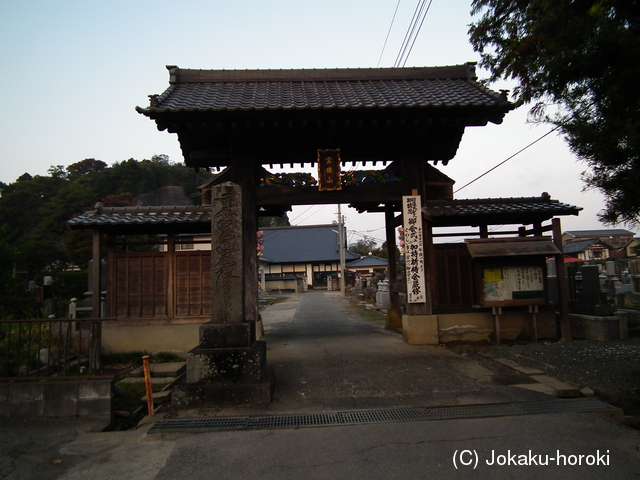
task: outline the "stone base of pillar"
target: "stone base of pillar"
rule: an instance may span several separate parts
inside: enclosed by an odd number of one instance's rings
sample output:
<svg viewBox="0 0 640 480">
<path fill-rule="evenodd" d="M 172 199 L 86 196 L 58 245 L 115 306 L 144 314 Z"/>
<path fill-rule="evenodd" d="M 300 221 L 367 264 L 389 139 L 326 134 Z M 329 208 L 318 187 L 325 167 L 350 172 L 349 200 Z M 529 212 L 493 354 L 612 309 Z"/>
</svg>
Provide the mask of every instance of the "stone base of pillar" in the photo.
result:
<svg viewBox="0 0 640 480">
<path fill-rule="evenodd" d="M 197 384 L 184 384 L 176 386 L 172 391 L 171 409 L 173 413 L 196 408 L 210 408 L 230 406 L 268 405 L 272 400 L 275 383 L 275 376 L 272 371 L 268 371 L 263 380 L 259 382 L 213 384 L 209 383 Z"/>
<path fill-rule="evenodd" d="M 438 315 L 403 315 L 402 319 L 403 337 L 405 342 L 409 344 L 439 344 L 438 319 Z"/>
<path fill-rule="evenodd" d="M 186 368 L 186 383 L 172 389 L 172 411 L 177 412 L 185 409 L 238 405 L 257 405 L 271 403 L 274 385 L 274 374 L 266 369 L 266 342 L 255 339 L 255 324 L 249 322 L 241 324 L 203 324 L 200 329 L 200 345 L 189 352 Z"/>
</svg>

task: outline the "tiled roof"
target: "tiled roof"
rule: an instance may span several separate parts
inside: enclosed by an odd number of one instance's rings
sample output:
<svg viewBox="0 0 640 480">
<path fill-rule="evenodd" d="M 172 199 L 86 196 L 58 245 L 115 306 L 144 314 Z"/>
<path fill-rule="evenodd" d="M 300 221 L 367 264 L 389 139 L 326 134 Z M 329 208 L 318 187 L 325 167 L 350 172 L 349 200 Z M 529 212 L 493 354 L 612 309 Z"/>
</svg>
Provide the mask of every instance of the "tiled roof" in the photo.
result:
<svg viewBox="0 0 640 480">
<path fill-rule="evenodd" d="M 362 257 L 347 264 L 347 268 L 368 267 L 386 267 L 388 264 L 388 260 L 372 255 L 368 255 Z"/>
<path fill-rule="evenodd" d="M 503 256 L 555 255 L 561 253 L 551 240 L 546 237 L 540 237 L 536 238 L 528 237 L 516 237 L 517 238 L 484 239 L 466 239 L 465 242 L 470 254 L 474 258 L 481 258 Z"/>
<path fill-rule="evenodd" d="M 144 225 L 149 226 L 158 226 L 180 224 L 210 224 L 210 210 L 201 206 L 148 206 L 126 207 L 103 207 L 97 204 L 95 209 L 68 220 L 68 224 L 73 227 L 107 227 Z"/>
<path fill-rule="evenodd" d="M 337 226 L 331 225 L 321 225 L 319 226 L 306 226 L 263 228 L 264 235 L 263 240 L 263 254 L 275 263 L 335 262 L 340 261 Z M 344 258 L 348 261 L 358 258 L 358 256 L 346 250 Z"/>
<path fill-rule="evenodd" d="M 329 109 L 417 108 L 452 107 L 503 107 L 505 112 L 513 108 L 504 94 L 491 91 L 477 83 L 473 64 L 445 67 L 296 70 L 189 70 L 170 66 L 170 87 L 161 95 L 152 95 L 149 108 L 136 107 L 139 112 L 145 114 L 157 113 Z"/>
<path fill-rule="evenodd" d="M 602 245 L 607 248 L 613 248 L 604 242 L 597 238 L 590 238 L 592 239 L 579 240 L 568 242 L 563 246 L 563 252 L 566 254 L 574 254 L 583 252 L 587 250 L 595 244 Z"/>
<path fill-rule="evenodd" d="M 426 201 L 426 205 L 423 209 L 423 213 L 434 219 L 434 224 L 443 226 L 468 225 L 466 220 L 473 217 L 477 221 L 480 217 L 495 218 L 495 223 L 522 223 L 529 217 L 537 219 L 563 215 L 578 215 L 582 208 L 562 203 L 556 200 L 552 200 L 546 193 L 539 197 L 499 198 L 452 200 L 444 200 Z"/>
<path fill-rule="evenodd" d="M 565 233 L 570 235 L 574 237 L 586 237 L 591 238 L 598 237 L 621 236 L 631 236 L 636 235 L 632 232 L 627 230 L 621 229 L 599 229 L 597 230 L 590 230 L 566 231 Z"/>
</svg>

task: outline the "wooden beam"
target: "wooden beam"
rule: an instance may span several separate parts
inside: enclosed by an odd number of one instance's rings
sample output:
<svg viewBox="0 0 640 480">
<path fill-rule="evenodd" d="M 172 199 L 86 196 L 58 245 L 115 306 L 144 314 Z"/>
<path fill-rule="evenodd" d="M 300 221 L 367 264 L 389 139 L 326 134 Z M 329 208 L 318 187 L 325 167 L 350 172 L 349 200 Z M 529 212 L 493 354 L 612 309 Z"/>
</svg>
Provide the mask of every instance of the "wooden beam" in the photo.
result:
<svg viewBox="0 0 640 480">
<path fill-rule="evenodd" d="M 345 185 L 340 191 L 329 191 L 319 192 L 317 186 L 311 187 L 264 187 L 256 189 L 256 201 L 258 206 L 289 205 L 335 204 L 400 202 L 402 197 L 402 184 L 398 183 L 391 184 L 353 185 Z"/>
</svg>

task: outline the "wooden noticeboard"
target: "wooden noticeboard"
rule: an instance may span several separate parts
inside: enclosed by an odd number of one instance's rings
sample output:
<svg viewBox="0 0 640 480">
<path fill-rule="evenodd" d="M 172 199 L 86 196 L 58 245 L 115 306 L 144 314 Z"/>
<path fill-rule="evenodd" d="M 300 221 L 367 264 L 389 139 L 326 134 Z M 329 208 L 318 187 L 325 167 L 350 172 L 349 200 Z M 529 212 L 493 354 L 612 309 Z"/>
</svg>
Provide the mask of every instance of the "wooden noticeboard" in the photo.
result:
<svg viewBox="0 0 640 480">
<path fill-rule="evenodd" d="M 482 300 L 485 305 L 495 305 L 522 301 L 522 303 L 540 303 L 545 301 L 544 271 L 543 266 L 529 265 L 513 266 L 485 267 L 482 270 Z"/>
</svg>

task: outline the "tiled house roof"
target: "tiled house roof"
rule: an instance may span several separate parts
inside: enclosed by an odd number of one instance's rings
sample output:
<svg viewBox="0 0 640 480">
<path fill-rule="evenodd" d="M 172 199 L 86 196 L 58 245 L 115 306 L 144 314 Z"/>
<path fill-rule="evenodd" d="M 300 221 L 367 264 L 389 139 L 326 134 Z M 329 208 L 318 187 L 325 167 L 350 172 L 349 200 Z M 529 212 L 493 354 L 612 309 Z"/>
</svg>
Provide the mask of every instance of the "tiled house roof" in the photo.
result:
<svg viewBox="0 0 640 480">
<path fill-rule="evenodd" d="M 507 100 L 505 94 L 492 91 L 477 83 L 474 64 L 440 67 L 402 68 L 335 69 L 252 70 L 194 70 L 168 66 L 170 73 L 170 86 L 162 95 L 152 95 L 150 106 L 146 108 L 137 107 L 138 112 L 152 116 L 159 113 L 245 111 L 357 109 L 410 108 L 502 107 L 503 114 L 514 107 Z"/>
<path fill-rule="evenodd" d="M 367 255 L 348 263 L 346 266 L 348 268 L 356 268 L 379 267 L 384 267 L 388 266 L 388 260 L 383 258 L 378 257 L 373 255 Z"/>
<path fill-rule="evenodd" d="M 432 219 L 434 226 L 455 226 L 472 225 L 482 221 L 491 224 L 511 223 L 515 224 L 530 221 L 540 221 L 562 215 L 577 215 L 582 208 L 562 203 L 546 195 L 539 197 L 446 200 L 426 201 L 422 212 Z M 131 232 L 131 227 L 164 234 L 163 229 L 172 228 L 188 231 L 205 233 L 210 231 L 210 209 L 202 206 L 156 206 L 122 207 L 103 207 L 98 203 L 95 208 L 66 222 L 72 227 L 123 230 Z M 315 244 L 317 239 L 311 238 L 315 235 L 328 235 L 337 238 L 337 234 L 330 232 L 335 226 L 323 226 L 323 230 L 307 230 L 321 227 L 290 227 L 278 228 L 279 232 L 277 236 L 271 233 L 271 229 L 265 229 L 265 243 L 268 235 L 274 235 L 274 239 L 282 239 L 289 238 L 297 244 L 303 241 L 310 245 Z M 278 248 L 288 248 L 286 242 L 281 245 L 277 241 Z M 291 232 L 283 233 L 290 228 Z M 275 257 L 274 261 L 279 262 Z"/>
<path fill-rule="evenodd" d="M 210 217 L 211 209 L 200 206 L 148 206 L 126 207 L 103 207 L 97 203 L 95 208 L 67 221 L 71 227 L 80 228 L 91 228 L 107 230 L 123 230 L 135 234 L 134 230 L 157 231 L 154 233 L 166 233 L 166 229 L 176 228 L 190 232 L 195 231 L 205 233 L 210 231 Z"/>
<path fill-rule="evenodd" d="M 600 245 L 608 249 L 612 248 L 611 246 L 597 238 L 590 238 L 592 239 L 577 240 L 566 243 L 563 247 L 563 252 L 566 254 L 575 254 L 579 253 L 584 252 L 595 245 Z"/>
<path fill-rule="evenodd" d="M 263 240 L 263 255 L 276 263 L 336 262 L 340 260 L 337 226 L 333 225 L 321 225 L 317 226 L 278 227 L 270 228 L 263 228 L 264 235 Z M 345 251 L 345 261 L 350 261 L 359 257 L 351 252 Z"/>
<path fill-rule="evenodd" d="M 426 205 L 423 209 L 423 213 L 432 219 L 435 226 L 457 226 L 470 225 L 474 222 L 483 221 L 495 224 L 510 224 L 527 223 L 527 221 L 540 221 L 549 219 L 555 216 L 566 215 L 578 215 L 582 208 L 562 203 L 556 200 L 552 200 L 546 193 L 539 197 L 499 198 L 425 201 Z"/>
<path fill-rule="evenodd" d="M 597 230 L 577 230 L 567 231 L 564 233 L 574 237 L 583 238 L 608 237 L 613 236 L 632 236 L 636 235 L 632 232 L 624 229 L 599 229 Z"/>
</svg>

